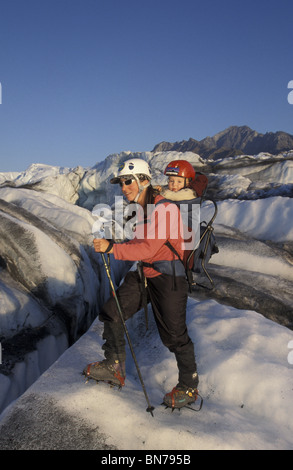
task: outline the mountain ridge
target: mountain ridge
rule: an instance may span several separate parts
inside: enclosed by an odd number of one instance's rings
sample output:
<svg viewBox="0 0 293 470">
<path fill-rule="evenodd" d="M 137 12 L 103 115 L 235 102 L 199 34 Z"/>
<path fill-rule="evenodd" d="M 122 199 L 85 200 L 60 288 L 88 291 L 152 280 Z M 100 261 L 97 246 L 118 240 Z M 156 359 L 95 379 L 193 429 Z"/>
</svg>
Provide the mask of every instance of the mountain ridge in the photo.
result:
<svg viewBox="0 0 293 470">
<path fill-rule="evenodd" d="M 192 138 L 185 140 L 172 143 L 163 141 L 155 146 L 152 151 L 154 152 L 167 151 L 176 151 L 185 152 L 190 151 L 198 154 L 204 159 L 218 159 L 243 154 L 253 155 L 262 152 L 267 152 L 272 154 L 276 154 L 293 149 L 293 135 L 287 133 L 282 131 L 272 132 L 268 132 L 264 134 L 259 133 L 247 126 L 231 126 L 226 129 L 218 133 L 211 137 L 209 136 L 199 141 Z"/>
</svg>

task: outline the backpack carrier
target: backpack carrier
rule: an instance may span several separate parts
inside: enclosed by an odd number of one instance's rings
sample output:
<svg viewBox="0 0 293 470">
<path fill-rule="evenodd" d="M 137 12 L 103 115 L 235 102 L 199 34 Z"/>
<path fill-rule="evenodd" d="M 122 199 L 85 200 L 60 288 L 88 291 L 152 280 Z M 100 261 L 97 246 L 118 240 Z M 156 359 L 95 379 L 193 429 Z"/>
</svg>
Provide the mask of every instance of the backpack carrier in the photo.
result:
<svg viewBox="0 0 293 470">
<path fill-rule="evenodd" d="M 210 200 L 214 206 L 214 214 L 208 223 L 205 221 L 200 222 L 200 237 L 199 244 L 189 253 L 185 251 L 185 264 L 187 279 L 191 290 L 193 285 L 202 285 L 196 282 L 196 274 L 205 274 L 209 281 L 212 289 L 214 287 L 214 283 L 207 270 L 207 266 L 213 254 L 219 253 L 219 250 L 214 233 L 213 223 L 217 214 L 217 206 L 216 201 Z"/>
<path fill-rule="evenodd" d="M 174 204 L 180 209 L 180 205 L 188 205 L 188 229 L 192 230 L 192 208 L 193 204 L 198 204 L 201 206 L 203 202 L 210 201 L 214 206 L 214 213 L 208 223 L 205 221 L 200 222 L 199 232 L 199 241 L 193 249 L 185 250 L 183 259 L 181 259 L 177 251 L 168 240 L 164 244 L 179 258 L 172 261 L 157 261 L 151 264 L 142 262 L 143 266 L 151 267 L 159 272 L 176 275 L 186 275 L 189 285 L 190 293 L 195 285 L 209 289 L 213 289 L 214 283 L 207 270 L 207 265 L 212 255 L 219 252 L 214 233 L 213 223 L 217 214 L 217 203 L 211 199 L 200 198 L 198 197 L 190 200 L 186 200 L 176 201 L 165 198 L 157 202 L 156 206 L 166 202 Z M 197 282 L 197 276 L 203 274 L 209 279 L 210 287 Z"/>
</svg>

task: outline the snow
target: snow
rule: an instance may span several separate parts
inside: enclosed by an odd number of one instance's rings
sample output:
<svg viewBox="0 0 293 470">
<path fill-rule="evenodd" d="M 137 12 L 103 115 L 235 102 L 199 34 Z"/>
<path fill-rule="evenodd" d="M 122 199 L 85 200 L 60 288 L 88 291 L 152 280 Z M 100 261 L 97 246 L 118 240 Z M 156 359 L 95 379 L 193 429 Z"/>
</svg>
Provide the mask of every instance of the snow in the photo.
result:
<svg viewBox="0 0 293 470">
<path fill-rule="evenodd" d="M 259 239 L 269 239 L 277 242 L 293 240 L 293 227 L 291 223 L 293 219 L 293 212 L 292 199 L 284 197 L 272 197 L 264 199 L 260 199 L 252 201 L 240 200 L 232 200 L 220 201 L 218 204 L 218 213 L 215 225 L 220 224 L 235 227 L 243 233 Z M 212 206 L 205 217 L 209 217 L 213 209 Z"/>
<path fill-rule="evenodd" d="M 131 354 L 127 349 L 126 384 L 121 391 L 90 381 L 86 384 L 81 372 L 86 364 L 103 358 L 102 325 L 95 316 L 100 306 L 109 296 L 108 281 L 99 256 L 92 251 L 92 229 L 95 219 L 90 212 L 95 203 L 101 202 L 104 190 L 104 202 L 110 203 L 108 179 L 114 175 L 118 160 L 129 158 L 134 155 L 124 151 L 121 155 L 111 156 L 92 169 L 79 172 L 84 175 L 76 189 L 76 194 L 83 195 L 84 207 L 72 204 L 72 191 L 67 199 L 57 192 L 23 188 L 18 174 L 17 187 L 0 186 L 0 198 L 25 212 L 5 214 L 5 223 L 11 222 L 24 229 L 34 243 L 39 262 L 39 273 L 34 273 L 34 264 L 28 272 L 23 268 L 14 278 L 0 261 L 0 340 L 26 328 L 38 329 L 49 320 L 49 333 L 37 341 L 33 349 L 20 357 L 9 374 L 0 373 L 0 428 L 1 436 L 0 449 L 11 448 L 10 430 L 18 411 L 30 413 L 28 404 L 33 396 L 36 412 L 33 419 L 38 420 L 38 397 L 45 403 L 54 403 L 69 417 L 74 418 L 77 428 L 85 423 L 94 434 L 98 428 L 103 434 L 107 446 L 121 450 L 286 450 L 293 450 L 293 382 L 292 281 L 293 199 L 273 194 L 268 197 L 265 189 L 260 190 L 263 175 L 281 186 L 293 183 L 289 172 L 291 153 L 274 159 L 268 154 L 251 157 L 243 156 L 241 172 L 221 174 L 219 191 L 226 191 L 225 182 L 230 186 L 232 176 L 236 185 L 233 189 L 239 194 L 256 182 L 248 178 L 252 173 L 250 163 L 270 164 L 269 175 L 261 164 L 259 170 L 260 181 L 251 200 L 229 199 L 218 201 L 218 212 L 214 228 L 221 251 L 212 258 L 212 268 L 224 282 L 230 274 L 229 288 L 219 300 L 215 294 L 188 297 L 187 320 L 189 333 L 194 343 L 200 381 L 199 390 L 204 402 L 201 411 L 196 413 L 187 409 L 172 412 L 161 405 L 163 395 L 177 383 L 177 369 L 174 357 L 161 343 L 150 307 L 149 312 L 149 331 L 145 330 L 144 312 L 140 311 L 127 324 L 150 402 L 155 408 L 153 418 L 146 410 L 147 405 Z M 53 417 L 42 425 L 48 434 L 34 442 L 32 425 L 13 443 L 20 448 L 46 448 L 46 444 L 60 446 L 62 426 L 49 433 L 50 426 L 55 426 Z M 40 168 L 35 164 L 25 175 L 25 182 L 38 181 L 42 188 L 48 188 L 48 178 L 71 175 L 71 169 Z M 239 303 L 252 301 L 256 288 L 262 293 L 264 302 L 272 303 L 271 319 L 253 308 L 238 308 L 230 304 L 236 295 Z M 158 183 L 163 181 L 160 171 L 168 160 L 186 156 L 173 152 L 163 152 L 157 155 L 146 152 L 142 155 L 149 160 Z M 70 346 L 62 321 L 52 314 L 59 303 L 76 326 L 72 328 L 75 343 Z M 20 280 L 27 274 L 31 283 L 39 277 L 45 280 L 46 300 L 31 293 Z M 125 266 L 111 258 L 112 274 L 117 285 L 124 276 Z M 241 156 L 227 161 L 229 167 L 241 168 Z M 214 209 L 207 203 L 201 211 L 206 221 Z M 201 158 L 191 153 L 188 157 L 203 166 Z M 78 331 L 84 322 L 86 329 L 79 337 Z M 282 320 L 283 305 L 289 318 Z M 275 308 L 271 298 L 280 306 L 280 312 Z M 4 347 L 2 354 L 3 365 L 6 353 Z M 238 290 L 242 284 L 247 293 Z M 217 162 L 224 169 L 225 161 Z M 2 250 L 11 250 L 7 243 Z"/>
</svg>

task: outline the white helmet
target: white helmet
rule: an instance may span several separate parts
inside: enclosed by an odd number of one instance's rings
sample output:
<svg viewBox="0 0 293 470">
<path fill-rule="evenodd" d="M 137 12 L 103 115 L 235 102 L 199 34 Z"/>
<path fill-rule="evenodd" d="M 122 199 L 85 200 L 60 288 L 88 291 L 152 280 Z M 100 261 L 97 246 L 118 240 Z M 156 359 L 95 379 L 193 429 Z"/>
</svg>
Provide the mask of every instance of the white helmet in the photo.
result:
<svg viewBox="0 0 293 470">
<path fill-rule="evenodd" d="M 111 179 L 109 183 L 115 184 L 119 183 L 121 177 L 134 176 L 137 182 L 140 176 L 144 177 L 149 180 L 151 179 L 151 171 L 149 166 L 147 162 L 142 159 L 135 158 L 133 159 L 127 160 L 119 165 L 117 177 Z"/>
<path fill-rule="evenodd" d="M 111 179 L 109 183 L 115 184 L 119 183 L 121 177 L 133 177 L 136 181 L 138 185 L 138 193 L 133 202 L 137 202 L 140 194 L 150 185 L 151 175 L 150 167 L 146 161 L 142 159 L 135 158 L 133 159 L 127 160 L 121 164 L 118 169 L 118 173 L 117 177 Z M 140 181 L 147 179 L 148 183 L 144 185 Z"/>
</svg>

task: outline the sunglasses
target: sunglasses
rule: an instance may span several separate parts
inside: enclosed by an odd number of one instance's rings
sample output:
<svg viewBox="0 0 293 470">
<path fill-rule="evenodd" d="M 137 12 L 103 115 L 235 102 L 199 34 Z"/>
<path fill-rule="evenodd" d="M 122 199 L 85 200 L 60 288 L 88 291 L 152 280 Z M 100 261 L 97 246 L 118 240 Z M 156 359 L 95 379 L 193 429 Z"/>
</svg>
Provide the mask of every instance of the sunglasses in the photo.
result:
<svg viewBox="0 0 293 470">
<path fill-rule="evenodd" d="M 135 179 L 134 178 L 130 178 L 126 180 L 121 180 L 120 179 L 119 184 L 122 188 L 123 185 L 125 185 L 127 186 L 133 183 L 134 180 L 135 182 Z"/>
</svg>

